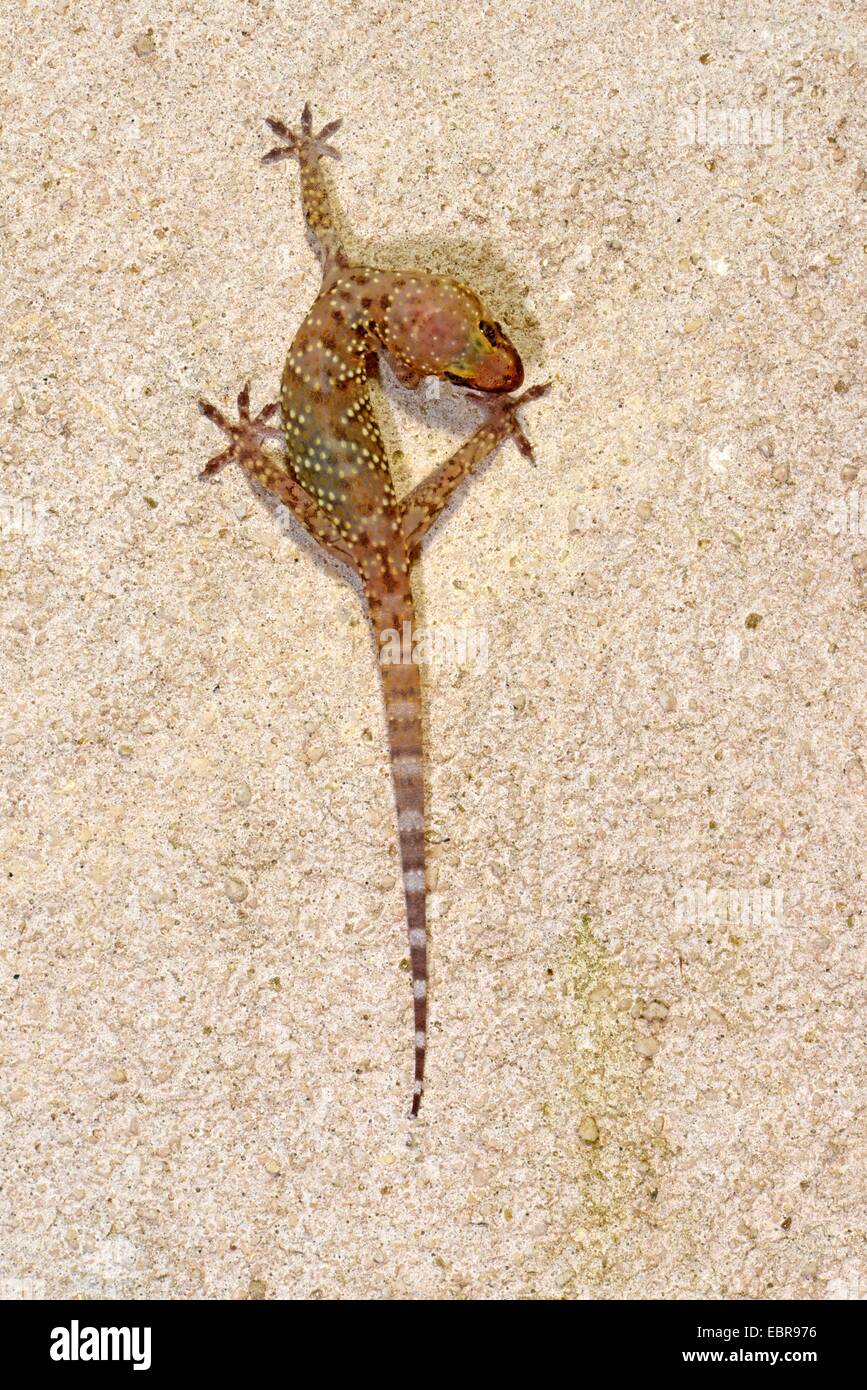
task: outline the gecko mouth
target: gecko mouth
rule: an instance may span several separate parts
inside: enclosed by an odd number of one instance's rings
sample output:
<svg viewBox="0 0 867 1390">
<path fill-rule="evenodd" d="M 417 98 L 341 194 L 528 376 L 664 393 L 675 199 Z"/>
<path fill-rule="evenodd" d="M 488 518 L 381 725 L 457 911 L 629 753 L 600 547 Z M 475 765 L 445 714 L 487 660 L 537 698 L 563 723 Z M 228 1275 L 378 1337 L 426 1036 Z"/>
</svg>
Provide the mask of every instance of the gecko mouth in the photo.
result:
<svg viewBox="0 0 867 1390">
<path fill-rule="evenodd" d="M 445 372 L 444 374 L 447 380 L 464 389 L 475 391 L 483 391 L 490 394 L 501 394 L 505 388 L 501 387 L 484 387 L 477 384 L 450 372 Z"/>
</svg>

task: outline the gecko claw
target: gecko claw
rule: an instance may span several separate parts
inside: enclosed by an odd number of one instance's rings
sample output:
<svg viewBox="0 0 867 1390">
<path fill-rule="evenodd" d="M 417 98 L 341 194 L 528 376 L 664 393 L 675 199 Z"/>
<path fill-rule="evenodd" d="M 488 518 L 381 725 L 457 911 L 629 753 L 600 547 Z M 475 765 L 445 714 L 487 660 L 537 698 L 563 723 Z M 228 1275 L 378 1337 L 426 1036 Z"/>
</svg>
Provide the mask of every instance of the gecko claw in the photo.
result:
<svg viewBox="0 0 867 1390">
<path fill-rule="evenodd" d="M 492 423 L 503 425 L 514 440 L 520 452 L 530 463 L 536 464 L 532 446 L 515 414 L 519 408 L 543 396 L 550 388 L 553 382 L 549 381 L 530 388 L 518 396 L 505 395 L 492 400 L 488 397 L 478 397 L 486 403 Z"/>
<path fill-rule="evenodd" d="M 281 437 L 280 432 L 267 428 L 267 422 L 278 408 L 278 402 L 268 403 L 257 415 L 251 418 L 249 407 L 249 382 L 246 382 L 237 396 L 238 419 L 237 423 L 231 421 L 218 409 L 208 402 L 200 399 L 198 405 L 200 412 L 228 436 L 230 443 L 227 449 L 210 459 L 200 473 L 201 477 L 210 476 L 231 461 L 236 461 L 247 467 L 261 457 L 263 439 Z"/>
<path fill-rule="evenodd" d="M 328 143 L 329 138 L 342 126 L 342 120 L 338 119 L 328 123 L 314 136 L 312 128 L 312 114 L 309 102 L 307 102 L 302 113 L 300 132 L 294 130 L 283 122 L 275 118 L 266 118 L 266 123 L 272 131 L 284 143 L 274 148 L 262 157 L 261 163 L 274 163 L 304 152 L 315 157 L 328 156 L 340 160 L 340 152 Z"/>
<path fill-rule="evenodd" d="M 335 133 L 341 128 L 343 123 L 342 118 L 338 118 L 328 123 L 321 129 L 316 137 L 318 141 L 327 141 L 331 135 Z"/>
<path fill-rule="evenodd" d="M 227 429 L 227 424 L 226 419 L 218 409 L 205 400 L 201 399 L 197 402 L 200 412 L 204 415 L 221 429 Z"/>
<path fill-rule="evenodd" d="M 282 122 L 274 118 L 266 118 L 266 123 L 275 135 L 286 143 L 274 148 L 262 157 L 261 163 L 272 163 L 287 158 L 298 152 L 298 139 L 291 129 Z"/>
<path fill-rule="evenodd" d="M 290 145 L 296 144 L 296 138 L 289 127 L 279 120 L 275 118 L 266 118 L 266 124 L 269 126 L 273 133 Z"/>
<path fill-rule="evenodd" d="M 209 476 L 218 471 L 226 464 L 231 461 L 233 455 L 231 450 L 228 449 L 217 455 L 212 457 L 200 471 L 200 477 Z"/>
</svg>

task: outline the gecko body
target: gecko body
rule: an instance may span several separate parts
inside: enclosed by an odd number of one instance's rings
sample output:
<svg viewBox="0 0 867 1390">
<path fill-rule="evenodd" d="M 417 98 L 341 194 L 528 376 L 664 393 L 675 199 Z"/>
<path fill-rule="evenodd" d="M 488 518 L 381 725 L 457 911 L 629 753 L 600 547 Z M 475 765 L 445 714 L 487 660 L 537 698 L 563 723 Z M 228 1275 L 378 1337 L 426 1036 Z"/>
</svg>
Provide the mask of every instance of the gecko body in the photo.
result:
<svg viewBox="0 0 867 1390">
<path fill-rule="evenodd" d="M 499 324 L 487 318 L 478 296 L 460 282 L 416 270 L 400 272 L 351 265 L 337 234 L 320 163 L 323 156 L 339 157 L 328 141 L 341 122 L 332 122 L 314 136 L 309 104 L 296 131 L 273 119 L 267 122 L 284 143 L 265 156 L 265 162 L 298 157 L 305 219 L 322 259 L 322 289 L 290 345 L 280 385 L 282 432 L 269 427 L 277 402 L 250 418 L 248 387 L 239 394 L 237 423 L 203 401 L 199 408 L 229 436 L 229 447 L 209 461 L 202 473 L 211 474 L 233 459 L 255 480 L 276 494 L 326 551 L 349 566 L 359 577 L 374 634 L 383 653 L 390 633 L 415 630 L 415 617 L 409 573 L 423 537 L 465 475 L 511 435 L 527 458 L 533 455 L 515 413 L 518 406 L 541 396 L 547 384 L 513 396 L 524 380 L 521 359 Z M 423 1087 L 427 1034 L 427 946 L 420 682 L 416 662 L 380 663 L 397 818 L 413 990 L 415 1059 L 412 1114 L 417 1115 Z M 404 385 L 416 386 L 429 374 L 484 394 L 485 420 L 473 436 L 401 501 L 397 498 L 382 437 L 372 409 L 369 386 L 379 355 L 385 355 Z M 276 438 L 283 452 L 265 447 Z"/>
</svg>

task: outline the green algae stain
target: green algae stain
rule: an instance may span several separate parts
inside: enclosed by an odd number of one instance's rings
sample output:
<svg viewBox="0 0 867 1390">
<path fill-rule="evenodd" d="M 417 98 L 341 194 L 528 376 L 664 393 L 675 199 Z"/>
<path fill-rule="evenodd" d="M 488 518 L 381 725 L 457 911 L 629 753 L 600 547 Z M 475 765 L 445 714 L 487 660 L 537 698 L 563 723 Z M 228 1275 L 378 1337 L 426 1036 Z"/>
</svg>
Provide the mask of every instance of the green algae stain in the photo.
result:
<svg viewBox="0 0 867 1390">
<path fill-rule="evenodd" d="M 655 1072 L 635 1053 L 634 991 L 594 930 L 592 913 L 582 913 L 564 935 L 556 963 L 559 1009 L 559 1064 L 551 1071 L 551 1090 L 540 1102 L 541 1122 L 551 1134 L 560 1165 L 563 1202 L 552 1218 L 545 1246 L 547 1274 L 561 1298 L 635 1296 L 640 1293 L 640 1263 L 621 1261 L 620 1250 L 640 1244 L 642 1225 L 654 1225 L 654 1203 L 663 1172 L 668 1145 L 650 1109 L 655 1091 Z"/>
</svg>

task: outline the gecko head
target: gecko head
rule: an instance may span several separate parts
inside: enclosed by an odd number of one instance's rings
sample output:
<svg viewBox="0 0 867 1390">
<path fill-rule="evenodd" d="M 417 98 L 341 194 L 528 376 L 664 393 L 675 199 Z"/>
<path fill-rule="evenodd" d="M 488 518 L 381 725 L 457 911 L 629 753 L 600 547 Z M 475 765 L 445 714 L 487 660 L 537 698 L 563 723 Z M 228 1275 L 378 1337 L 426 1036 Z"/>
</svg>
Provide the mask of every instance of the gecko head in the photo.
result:
<svg viewBox="0 0 867 1390">
<path fill-rule="evenodd" d="M 469 333 L 464 349 L 442 374 L 455 384 L 476 390 L 495 393 L 512 392 L 520 387 L 524 378 L 523 364 L 517 351 L 498 323 L 479 316 Z"/>
<path fill-rule="evenodd" d="M 409 368 L 420 376 L 434 375 L 465 388 L 492 393 L 510 392 L 521 386 L 525 374 L 519 354 L 499 324 L 488 318 L 478 297 L 460 283 L 436 277 L 415 275 L 396 288 L 387 314 L 387 346 Z"/>
</svg>

